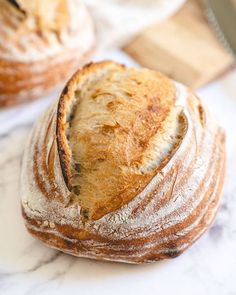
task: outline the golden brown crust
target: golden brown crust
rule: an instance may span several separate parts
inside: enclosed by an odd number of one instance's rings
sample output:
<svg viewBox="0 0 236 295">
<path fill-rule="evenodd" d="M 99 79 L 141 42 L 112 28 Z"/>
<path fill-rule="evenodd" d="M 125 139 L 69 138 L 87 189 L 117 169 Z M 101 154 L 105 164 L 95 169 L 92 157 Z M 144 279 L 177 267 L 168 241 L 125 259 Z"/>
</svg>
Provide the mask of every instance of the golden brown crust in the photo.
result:
<svg viewBox="0 0 236 295">
<path fill-rule="evenodd" d="M 49 60 L 43 62 L 45 63 L 40 62 L 44 70 L 40 73 L 35 73 L 30 69 L 34 68 L 35 63 L 29 64 L 11 62 L 0 60 L 0 66 L 2 73 L 0 73 L 0 78 L 2 82 L 0 86 L 0 107 L 8 107 L 14 105 L 23 103 L 27 101 L 32 101 L 43 96 L 48 94 L 52 91 L 57 87 L 61 86 L 66 81 L 73 71 L 87 62 L 90 58 L 94 51 L 94 48 L 92 48 L 87 52 L 77 61 L 72 58 L 70 60 L 62 62 L 58 64 L 58 58 L 55 59 L 55 63 L 53 63 L 53 59 L 50 59 L 50 66 L 49 64 Z M 13 69 L 13 67 L 16 71 L 16 75 L 12 74 L 9 76 L 6 69 Z M 16 86 L 16 82 L 20 84 L 20 81 L 25 84 L 23 89 L 22 86 Z M 40 78 L 40 82 L 32 82 L 38 78 Z M 71 54 L 74 56 L 74 53 Z"/>
<path fill-rule="evenodd" d="M 158 73 L 144 70 L 127 69 L 111 62 L 104 62 L 95 64 L 91 63 L 75 74 L 69 82 L 63 92 L 59 102 L 57 124 L 59 156 L 65 180 L 70 190 L 80 190 L 79 196 L 80 204 L 88 216 L 93 219 L 98 219 L 128 203 L 131 199 L 141 192 L 159 170 L 166 164 L 180 144 L 182 138 L 187 129 L 187 120 L 181 111 L 173 112 L 175 100 L 175 87 L 171 80 Z M 79 177 L 72 177 L 73 161 L 80 167 Z M 162 145 L 162 149 L 169 149 L 165 156 L 154 151 Z M 171 126 L 170 120 L 175 120 L 172 116 L 177 116 L 177 123 L 182 126 Z M 170 131 L 171 128 L 180 129 L 178 133 L 173 135 Z M 162 143 L 163 139 L 170 142 L 169 146 Z M 99 116 L 102 111 L 105 117 Z M 75 118 L 80 117 L 80 122 Z M 158 136 L 158 143 L 155 142 Z M 74 181 L 74 186 L 70 185 Z M 102 77 L 98 76 L 102 73 Z"/>
<path fill-rule="evenodd" d="M 79 99 L 86 99 L 83 95 L 77 96 L 78 86 L 83 79 L 89 85 L 87 79 L 97 73 L 103 73 L 108 69 L 117 73 L 127 70 L 111 61 L 88 65 L 73 76 L 65 88 L 57 106 L 53 105 L 33 130 L 23 162 L 21 185 L 22 189 L 22 210 L 26 225 L 29 232 L 50 246 L 76 256 L 98 259 L 134 263 L 152 262 L 161 259 L 175 257 L 179 255 L 201 236 L 213 221 L 219 205 L 224 176 L 225 160 L 224 133 L 198 99 L 184 87 L 174 82 L 167 84 L 170 91 L 174 87 L 174 98 L 168 102 L 172 116 L 163 122 L 176 122 L 184 127 L 181 131 L 181 136 L 177 146 L 172 142 L 180 129 L 174 128 L 171 134 L 172 125 L 166 123 L 156 131 L 158 144 L 164 138 L 164 143 L 156 146 L 157 150 L 153 151 L 153 155 L 160 155 L 161 161 L 157 160 L 150 170 L 155 174 L 147 181 L 145 173 L 149 174 L 149 169 L 145 169 L 140 177 L 143 187 L 134 197 L 131 193 L 125 203 L 111 209 L 106 207 L 102 215 L 88 217 L 84 220 L 83 211 L 83 203 L 72 194 L 74 173 L 72 163 L 71 145 L 68 130 L 73 127 L 71 114 L 80 114 L 72 111 L 79 107 Z M 134 178 L 139 171 L 133 169 L 130 181 L 136 190 Z M 145 77 L 150 77 L 150 73 L 146 70 L 140 70 Z M 162 134 L 169 134 L 172 141 L 167 146 L 168 138 Z M 168 146 L 172 147 L 170 153 L 163 152 Z M 178 114 L 182 116 L 180 121 L 176 120 Z M 92 84 L 94 89 L 100 84 Z M 132 114 L 131 109 L 127 109 L 127 113 Z M 117 154 L 118 159 L 123 154 Z M 108 173 L 105 180 L 109 180 Z M 159 135 L 158 130 L 163 130 Z M 100 181 L 102 186 L 102 177 Z"/>
<path fill-rule="evenodd" d="M 40 1 L 38 4 L 23 0 L 16 3 L 19 4 L 19 11 L 6 1 L 2 1 L 0 5 L 0 18 L 3 25 L 0 29 L 0 42 L 2 42 L 0 49 L 0 107 L 5 107 L 42 97 L 63 84 L 77 68 L 84 65 L 90 58 L 94 51 L 95 44 L 94 35 L 94 29 L 89 16 L 85 9 L 78 0 L 72 0 L 70 3 L 64 0 L 52 1 Z M 85 20 L 84 27 L 78 22 L 76 29 L 71 26 L 75 18 Z M 77 6 L 69 8 L 74 12 L 68 11 L 69 4 Z M 53 15 L 51 7 L 57 5 Z M 21 10 L 24 12 L 21 17 L 18 15 Z M 63 13 L 60 12 L 63 7 Z"/>
<path fill-rule="evenodd" d="M 104 67 L 108 66 L 111 63 L 108 61 L 106 62 L 98 62 L 95 64 L 91 62 L 86 65 L 81 69 L 80 69 L 73 75 L 64 88 L 60 97 L 57 110 L 57 126 L 56 130 L 57 136 L 57 141 L 61 166 L 66 185 L 71 189 L 71 183 L 72 179 L 71 170 L 71 153 L 66 136 L 65 130 L 67 122 L 68 111 L 71 107 L 72 109 L 74 93 L 76 91 L 76 87 L 77 81 L 84 76 L 88 75 L 94 71 L 99 70 Z"/>
<path fill-rule="evenodd" d="M 46 244 L 51 247 L 72 255 L 100 260 L 111 260 L 135 264 L 149 263 L 160 260 L 177 257 L 190 247 L 193 242 L 200 238 L 205 231 L 214 221 L 216 213 L 215 208 L 219 202 L 223 185 L 224 173 L 222 173 L 217 193 L 217 197 L 199 223 L 198 227 L 183 237 L 178 237 L 174 241 L 160 244 L 156 249 L 152 249 L 145 255 L 141 257 L 132 257 L 132 253 L 136 254 L 135 251 L 130 250 L 134 244 L 142 247 L 156 239 L 160 239 L 166 235 L 168 231 L 163 231 L 160 236 L 157 235 L 148 239 L 131 240 L 122 242 L 120 240 L 119 242 L 124 250 L 112 251 L 112 245 L 117 245 L 117 242 L 111 239 L 101 239 L 101 237 L 97 235 L 92 235 L 90 232 L 81 230 L 75 230 L 73 227 L 64 225 L 56 224 L 52 226 L 57 232 L 61 233 L 63 237 L 61 237 L 56 234 L 48 232 L 46 229 L 41 231 L 33 229 L 39 227 L 39 222 L 43 225 L 43 220 L 30 219 L 24 212 L 22 207 L 22 213 L 26 222 L 28 231 L 34 236 Z M 93 240 L 95 245 L 101 243 L 105 245 L 101 252 L 97 255 L 92 253 L 94 250 L 94 245 L 90 247 L 85 246 L 80 242 L 84 240 Z M 180 230 L 186 226 L 186 222 L 193 222 L 193 218 L 191 217 L 183 223 L 179 225 L 178 230 Z M 169 250 L 163 253 L 159 250 L 166 247 Z M 209 225 L 208 219 L 212 220 Z M 178 231 L 175 227 L 174 232 Z M 119 257 L 125 257 L 123 260 Z M 172 227 L 169 232 L 173 231 Z M 183 245 L 187 245 L 184 247 L 180 247 Z M 223 171 L 226 169 L 223 166 Z M 69 238 L 69 240 L 64 238 L 64 237 Z M 212 216 L 212 209 L 214 213 Z"/>
</svg>

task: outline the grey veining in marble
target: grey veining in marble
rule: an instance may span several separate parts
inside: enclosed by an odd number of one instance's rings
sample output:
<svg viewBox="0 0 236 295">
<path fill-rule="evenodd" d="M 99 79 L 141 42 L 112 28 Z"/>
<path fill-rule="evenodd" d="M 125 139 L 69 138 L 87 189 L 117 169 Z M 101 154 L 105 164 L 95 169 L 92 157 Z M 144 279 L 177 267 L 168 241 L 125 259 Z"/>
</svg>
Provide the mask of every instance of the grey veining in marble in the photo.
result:
<svg viewBox="0 0 236 295">
<path fill-rule="evenodd" d="M 236 70 L 218 81 L 200 90 L 199 92 L 206 104 L 216 113 L 227 132 L 228 167 L 221 206 L 214 224 L 207 233 L 186 252 L 178 258 L 172 260 L 159 262 L 151 265 L 136 266 L 113 263 L 107 263 L 75 258 L 48 248 L 28 234 L 25 229 L 21 218 L 19 188 L 20 162 L 25 141 L 34 120 L 48 105 L 53 98 L 47 98 L 23 107 L 19 107 L 0 112 L 0 295 L 14 294 L 18 295 L 57 294 L 81 294 L 85 295 L 102 294 L 188 294 L 227 294 L 231 295 L 236 294 Z M 117 52 L 111 56 L 126 63 L 127 59 L 121 54 Z"/>
</svg>

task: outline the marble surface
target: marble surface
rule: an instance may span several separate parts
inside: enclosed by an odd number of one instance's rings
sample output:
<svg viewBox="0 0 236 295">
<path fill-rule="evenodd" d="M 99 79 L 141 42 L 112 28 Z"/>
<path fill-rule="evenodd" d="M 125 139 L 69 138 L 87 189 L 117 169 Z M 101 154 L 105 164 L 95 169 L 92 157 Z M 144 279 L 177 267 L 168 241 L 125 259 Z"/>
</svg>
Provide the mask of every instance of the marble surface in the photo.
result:
<svg viewBox="0 0 236 295">
<path fill-rule="evenodd" d="M 226 130 L 227 134 L 228 167 L 221 206 L 214 224 L 207 233 L 186 252 L 178 258 L 155 263 L 150 265 L 136 266 L 114 263 L 106 263 L 76 258 L 48 248 L 33 238 L 26 232 L 21 218 L 19 188 L 20 162 L 25 140 L 34 121 L 48 106 L 56 94 L 33 103 L 19 107 L 0 111 L 0 267 L 0 295 L 43 294 L 81 294 L 85 295 L 102 294 L 176 294 L 202 294 L 224 294 L 231 295 L 236 294 L 236 142 L 236 72 L 235 70 L 198 91 L 206 105 L 210 107 Z M 119 51 L 115 51 L 95 58 L 112 58 L 130 65 L 134 64 L 129 58 Z"/>
</svg>

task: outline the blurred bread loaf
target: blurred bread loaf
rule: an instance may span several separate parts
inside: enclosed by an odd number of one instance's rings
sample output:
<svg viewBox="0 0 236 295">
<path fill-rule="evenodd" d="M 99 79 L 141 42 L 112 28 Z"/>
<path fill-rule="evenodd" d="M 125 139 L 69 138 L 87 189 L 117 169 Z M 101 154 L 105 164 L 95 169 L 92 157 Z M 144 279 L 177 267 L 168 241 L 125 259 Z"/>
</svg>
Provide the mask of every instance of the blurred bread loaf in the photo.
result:
<svg viewBox="0 0 236 295">
<path fill-rule="evenodd" d="M 82 65 L 89 60 L 95 45 L 94 31 L 92 21 L 83 3 L 79 0 L 53 0 L 49 1 L 43 0 L 38 1 L 22 0 L 0 0 L 0 102 L 0 106 L 6 106 L 24 102 L 42 96 L 46 94 L 63 83 L 68 79 L 75 69 Z"/>
</svg>

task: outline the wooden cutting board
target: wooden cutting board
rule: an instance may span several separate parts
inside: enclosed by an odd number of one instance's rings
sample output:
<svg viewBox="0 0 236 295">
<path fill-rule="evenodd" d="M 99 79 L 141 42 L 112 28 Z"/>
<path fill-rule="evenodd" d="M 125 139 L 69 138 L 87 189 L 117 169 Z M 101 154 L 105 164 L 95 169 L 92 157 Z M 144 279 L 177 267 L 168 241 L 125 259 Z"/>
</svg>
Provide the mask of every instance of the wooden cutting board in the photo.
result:
<svg viewBox="0 0 236 295">
<path fill-rule="evenodd" d="M 218 40 L 208 23 L 205 17 L 202 5 L 199 0 L 189 0 L 179 12 L 171 18 L 160 24 L 150 27 L 141 33 L 123 49 L 142 65 L 163 72 L 169 76 L 193 88 L 195 88 L 207 83 L 226 71 L 233 63 L 233 59 L 224 48 Z"/>
</svg>

